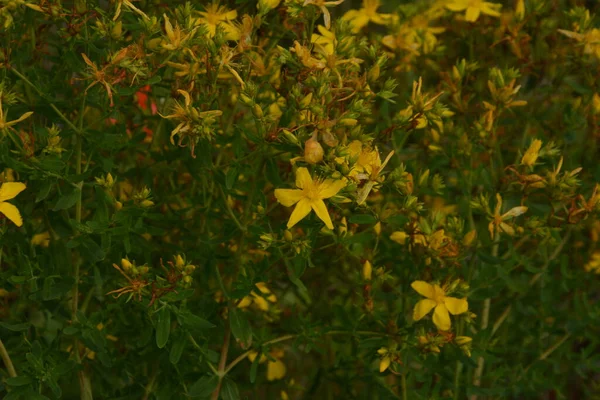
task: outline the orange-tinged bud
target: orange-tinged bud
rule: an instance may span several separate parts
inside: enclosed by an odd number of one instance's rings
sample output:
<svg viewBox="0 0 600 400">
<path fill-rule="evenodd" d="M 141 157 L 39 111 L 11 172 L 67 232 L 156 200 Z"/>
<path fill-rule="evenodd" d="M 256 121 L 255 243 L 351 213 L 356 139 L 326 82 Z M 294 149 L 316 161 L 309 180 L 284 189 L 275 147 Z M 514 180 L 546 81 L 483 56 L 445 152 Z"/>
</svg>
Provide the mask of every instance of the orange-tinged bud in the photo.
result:
<svg viewBox="0 0 600 400">
<path fill-rule="evenodd" d="M 304 157 L 306 162 L 310 164 L 317 164 L 323 160 L 324 151 L 321 145 L 316 138 L 316 135 L 313 135 L 310 139 L 305 142 L 305 148 Z"/>
</svg>

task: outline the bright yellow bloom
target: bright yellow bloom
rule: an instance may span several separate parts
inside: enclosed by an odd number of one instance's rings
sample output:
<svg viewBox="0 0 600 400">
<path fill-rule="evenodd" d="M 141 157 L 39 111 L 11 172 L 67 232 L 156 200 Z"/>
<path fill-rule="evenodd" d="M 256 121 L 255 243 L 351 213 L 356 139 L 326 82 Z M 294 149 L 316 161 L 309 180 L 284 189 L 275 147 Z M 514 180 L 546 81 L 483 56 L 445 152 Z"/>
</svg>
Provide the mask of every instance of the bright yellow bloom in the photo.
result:
<svg viewBox="0 0 600 400">
<path fill-rule="evenodd" d="M 287 207 L 296 206 L 290 217 L 287 225 L 288 229 L 292 227 L 309 214 L 312 208 L 316 214 L 325 224 L 329 229 L 333 229 L 333 224 L 331 220 L 326 206 L 323 200 L 334 196 L 347 184 L 344 180 L 334 180 L 330 179 L 322 180 L 313 180 L 306 168 L 302 167 L 296 171 L 296 186 L 300 189 L 275 189 L 275 196 L 279 203 Z"/>
<path fill-rule="evenodd" d="M 269 289 L 264 282 L 259 282 L 254 285 L 258 288 L 261 294 L 257 294 L 256 292 L 252 291 L 250 295 L 243 298 L 238 304 L 238 308 L 245 308 L 250 306 L 251 304 L 255 304 L 260 310 L 264 311 L 268 311 L 270 304 L 268 303 L 276 303 L 277 298 Z"/>
<path fill-rule="evenodd" d="M 322 25 L 318 25 L 317 28 L 320 34 L 312 34 L 311 38 L 311 42 L 322 46 L 326 54 L 331 55 L 334 53 L 334 48 L 337 41 L 334 33 L 329 30 Z"/>
<path fill-rule="evenodd" d="M 413 318 L 416 321 L 420 320 L 434 308 L 433 322 L 441 331 L 448 331 L 451 327 L 450 313 L 454 315 L 462 314 L 468 310 L 468 303 L 466 298 L 460 299 L 446 296 L 445 290 L 436 284 L 432 285 L 423 281 L 415 281 L 410 285 L 413 289 L 426 298 L 418 302 L 414 307 Z"/>
<path fill-rule="evenodd" d="M 380 6 L 380 0 L 363 0 L 361 9 L 348 11 L 341 19 L 346 20 L 350 23 L 353 33 L 357 33 L 370 22 L 381 25 L 384 25 L 392 20 L 393 16 L 390 14 L 381 14 L 377 13 L 377 10 Z"/>
<path fill-rule="evenodd" d="M 530 167 L 534 165 L 537 159 L 542 145 L 542 141 L 535 139 L 531 144 L 522 158 L 521 163 L 522 164 Z"/>
<path fill-rule="evenodd" d="M 568 37 L 574 39 L 583 44 L 585 54 L 591 54 L 600 60 L 600 29 L 594 28 L 584 34 L 560 29 L 558 31 Z"/>
<path fill-rule="evenodd" d="M 214 37 L 216 33 L 217 27 L 219 27 L 223 29 L 225 33 L 225 38 L 228 40 L 240 40 L 240 31 L 232 22 L 237 16 L 237 10 L 229 10 L 224 6 L 220 6 L 218 2 L 215 2 L 205 7 L 205 11 L 198 13 L 202 16 L 196 19 L 196 25 L 204 25 L 207 29 L 209 37 Z"/>
<path fill-rule="evenodd" d="M 515 229 L 503 221 L 522 215 L 528 210 L 528 207 L 522 206 L 515 207 L 510 210 L 502 215 L 500 214 L 502 207 L 502 198 L 499 193 L 496 196 L 497 201 L 494 213 L 493 220 L 489 223 L 488 228 L 491 238 L 494 239 L 496 233 L 504 232 L 512 237 L 515 233 Z"/>
<path fill-rule="evenodd" d="M 465 19 L 469 22 L 476 22 L 481 13 L 498 18 L 501 14 L 499 11 L 502 6 L 501 4 L 487 2 L 483 0 L 452 0 L 446 6 L 449 10 L 457 12 L 464 11 L 466 10 Z"/>
<path fill-rule="evenodd" d="M 287 369 L 285 365 L 281 360 L 284 356 L 284 350 L 280 349 L 273 349 L 268 353 L 275 361 L 268 361 L 267 368 L 267 380 L 270 381 L 281 379 L 285 376 Z M 248 353 L 248 359 L 253 363 L 259 353 L 252 351 Z M 261 358 L 259 359 L 259 363 L 263 363 L 267 361 L 267 357 L 263 354 L 261 354 Z"/>
<path fill-rule="evenodd" d="M 0 188 L 0 214 L 2 214 L 12 221 L 16 226 L 21 227 L 23 224 L 22 218 L 18 209 L 13 205 L 5 201 L 15 198 L 20 192 L 26 189 L 26 185 L 22 183 L 18 182 L 4 182 Z"/>
</svg>

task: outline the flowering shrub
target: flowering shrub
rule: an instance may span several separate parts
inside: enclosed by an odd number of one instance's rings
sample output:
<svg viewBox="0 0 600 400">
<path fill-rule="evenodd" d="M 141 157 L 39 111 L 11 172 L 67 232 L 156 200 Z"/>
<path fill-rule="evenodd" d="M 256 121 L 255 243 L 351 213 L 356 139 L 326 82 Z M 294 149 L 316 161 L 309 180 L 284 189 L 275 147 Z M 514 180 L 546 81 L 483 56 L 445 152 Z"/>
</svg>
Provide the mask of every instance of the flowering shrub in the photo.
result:
<svg viewBox="0 0 600 400">
<path fill-rule="evenodd" d="M 598 156 L 600 101 L 600 32 L 593 2 L 558 0 L 422 0 L 417 2 L 329 0 L 248 0 L 209 2 L 6 0 L 0 6 L 0 212 L 1 390 L 5 399 L 368 399 L 421 399 L 590 398 L 599 391 L 600 194 Z"/>
</svg>

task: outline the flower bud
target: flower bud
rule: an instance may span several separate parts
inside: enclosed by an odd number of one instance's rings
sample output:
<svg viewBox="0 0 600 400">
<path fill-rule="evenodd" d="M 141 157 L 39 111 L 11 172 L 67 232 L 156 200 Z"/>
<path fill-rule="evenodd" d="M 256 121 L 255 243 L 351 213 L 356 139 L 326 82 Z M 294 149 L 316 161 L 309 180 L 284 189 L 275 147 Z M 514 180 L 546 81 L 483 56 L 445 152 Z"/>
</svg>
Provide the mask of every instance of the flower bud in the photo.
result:
<svg viewBox="0 0 600 400">
<path fill-rule="evenodd" d="M 176 255 L 175 260 L 175 266 L 180 269 L 182 269 L 185 265 L 185 263 L 181 255 Z"/>
<path fill-rule="evenodd" d="M 133 268 L 133 267 L 132 263 L 128 260 L 124 258 L 122 258 L 121 261 L 121 267 L 127 272 Z"/>
<path fill-rule="evenodd" d="M 264 114 L 263 110 L 262 109 L 259 104 L 254 104 L 253 109 L 253 114 L 255 117 L 260 119 L 263 118 Z"/>
<path fill-rule="evenodd" d="M 308 108 L 312 100 L 313 95 L 314 94 L 310 93 L 304 97 L 299 103 L 300 108 L 303 109 Z"/>
<path fill-rule="evenodd" d="M 317 164 L 323 160 L 324 151 L 321 145 L 316 138 L 316 133 L 310 139 L 305 142 L 305 148 L 304 157 L 306 162 L 310 164 Z"/>
<path fill-rule="evenodd" d="M 521 163 L 523 165 L 530 167 L 534 165 L 538 157 L 540 149 L 542 145 L 542 140 L 535 139 L 531 144 L 522 158 Z"/>
<path fill-rule="evenodd" d="M 372 266 L 369 260 L 366 260 L 363 265 L 362 274 L 364 280 L 369 281 L 371 280 L 372 276 Z"/>
</svg>

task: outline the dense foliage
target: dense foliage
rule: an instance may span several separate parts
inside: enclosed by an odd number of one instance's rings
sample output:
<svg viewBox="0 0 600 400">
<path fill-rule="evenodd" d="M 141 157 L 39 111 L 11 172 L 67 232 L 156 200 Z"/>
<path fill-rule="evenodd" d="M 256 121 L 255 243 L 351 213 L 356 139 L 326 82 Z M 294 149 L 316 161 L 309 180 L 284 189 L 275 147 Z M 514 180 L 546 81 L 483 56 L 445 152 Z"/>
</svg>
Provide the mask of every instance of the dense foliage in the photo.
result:
<svg viewBox="0 0 600 400">
<path fill-rule="evenodd" d="M 598 145 L 600 137 L 600 33 L 596 2 L 578 0 L 423 0 L 415 1 L 243 0 L 219 2 L 50 0 L 3 0 L 0 4 L 0 354 L 2 362 L 0 389 L 5 399 L 361 399 L 592 399 L 600 393 L 600 297 L 600 172 Z"/>
</svg>

